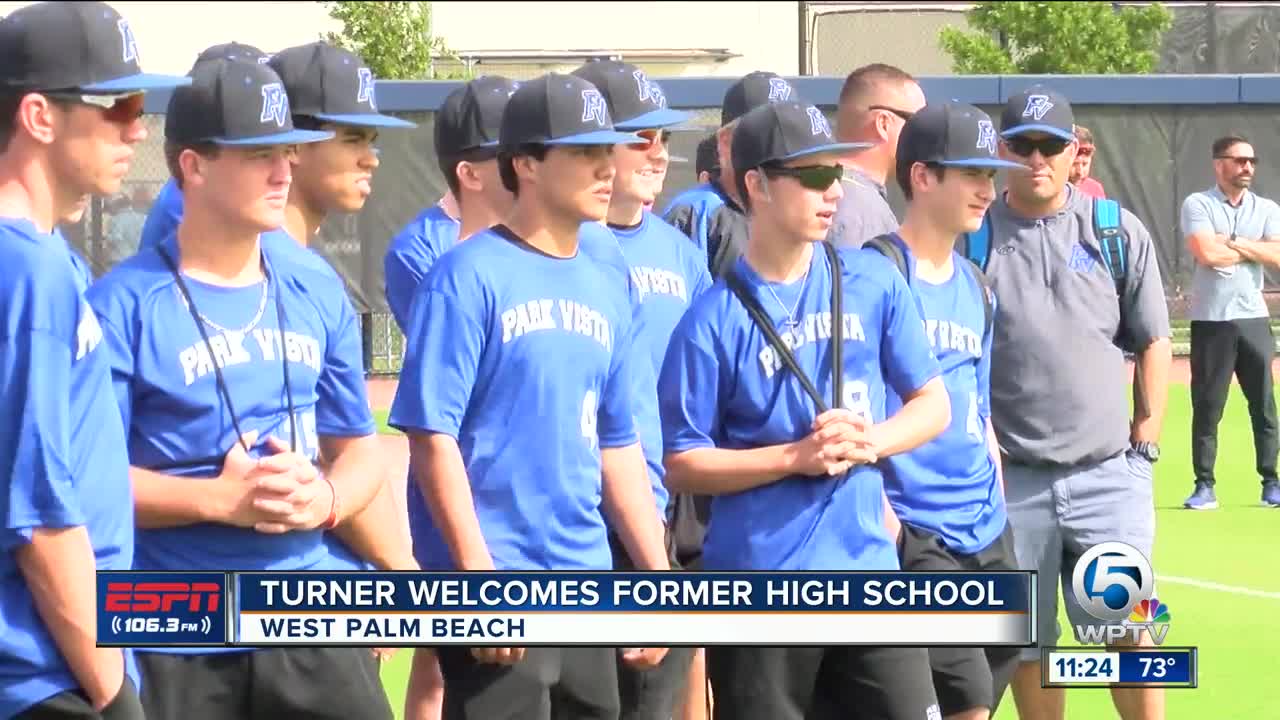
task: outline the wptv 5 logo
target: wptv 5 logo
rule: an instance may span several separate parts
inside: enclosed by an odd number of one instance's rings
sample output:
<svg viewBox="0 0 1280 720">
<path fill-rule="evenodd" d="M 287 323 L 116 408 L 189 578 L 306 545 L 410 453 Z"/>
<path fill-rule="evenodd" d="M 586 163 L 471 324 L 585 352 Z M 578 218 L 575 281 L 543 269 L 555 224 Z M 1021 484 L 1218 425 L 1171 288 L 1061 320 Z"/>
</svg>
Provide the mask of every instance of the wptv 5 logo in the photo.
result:
<svg viewBox="0 0 1280 720">
<path fill-rule="evenodd" d="M 1167 637 L 1171 620 L 1170 609 L 1155 596 L 1155 576 L 1149 560 L 1137 549 L 1125 543 L 1112 541 L 1093 546 L 1082 555 L 1073 570 L 1072 591 L 1077 602 L 1085 612 L 1104 623 L 1091 625 L 1076 625 L 1076 633 L 1082 644 L 1114 644 L 1128 639 L 1136 646 L 1144 629 L 1155 645 L 1162 645 Z"/>
</svg>

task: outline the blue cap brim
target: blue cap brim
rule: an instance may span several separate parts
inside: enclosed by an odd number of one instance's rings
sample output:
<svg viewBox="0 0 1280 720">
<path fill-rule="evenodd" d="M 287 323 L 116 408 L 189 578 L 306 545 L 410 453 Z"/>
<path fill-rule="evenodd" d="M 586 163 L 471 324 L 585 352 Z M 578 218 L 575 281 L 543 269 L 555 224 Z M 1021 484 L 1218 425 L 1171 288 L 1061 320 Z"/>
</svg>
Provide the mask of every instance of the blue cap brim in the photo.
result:
<svg viewBox="0 0 1280 720">
<path fill-rule="evenodd" d="M 238 146 L 263 146 L 301 144 L 319 142 L 331 139 L 335 136 L 332 132 L 301 130 L 292 131 L 241 139 L 215 139 L 210 141 L 217 145 Z"/>
<path fill-rule="evenodd" d="M 110 93 L 167 89 L 191 85 L 192 77 L 142 73 L 113 80 L 82 86 L 78 89 L 89 92 L 99 92 Z"/>
<path fill-rule="evenodd" d="M 624 121 L 614 121 L 614 127 L 619 130 L 635 130 L 664 128 L 685 123 L 693 118 L 693 114 L 666 108 L 661 108 Z"/>
<path fill-rule="evenodd" d="M 938 164 L 945 166 L 965 167 L 986 168 L 1029 169 L 1028 166 L 1018 163 L 997 158 L 981 157 L 974 158 L 940 161 Z"/>
<path fill-rule="evenodd" d="M 319 114 L 314 116 L 318 119 L 343 125 L 363 127 L 416 128 L 418 124 L 396 117 L 373 113 L 362 113 L 358 114 Z"/>
<path fill-rule="evenodd" d="M 634 134 L 602 130 L 543 141 L 541 144 L 552 145 L 602 145 L 635 144 L 646 142 L 643 138 Z"/>
<path fill-rule="evenodd" d="M 1030 132 L 1043 132 L 1068 141 L 1076 139 L 1074 134 L 1057 127 L 1049 125 L 1037 124 L 1025 124 L 1010 128 L 1001 132 L 1001 136 L 1006 138 Z"/>
<path fill-rule="evenodd" d="M 863 150 L 874 146 L 874 143 L 869 143 L 861 142 L 859 143 L 831 143 L 810 148 L 787 155 L 777 159 L 781 161 L 787 161 L 818 154 L 836 152 L 845 152 L 853 150 Z"/>
</svg>

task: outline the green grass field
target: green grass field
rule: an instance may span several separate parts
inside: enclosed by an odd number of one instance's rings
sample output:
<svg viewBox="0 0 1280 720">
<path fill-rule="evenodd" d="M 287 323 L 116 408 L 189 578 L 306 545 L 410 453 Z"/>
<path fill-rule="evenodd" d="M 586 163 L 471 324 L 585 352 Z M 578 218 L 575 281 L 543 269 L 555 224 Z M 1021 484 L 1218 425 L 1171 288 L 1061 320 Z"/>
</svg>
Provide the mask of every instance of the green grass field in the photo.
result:
<svg viewBox="0 0 1280 720">
<path fill-rule="evenodd" d="M 1186 386 L 1173 385 L 1161 444 L 1163 456 L 1156 469 L 1157 536 L 1153 561 L 1158 577 L 1171 579 L 1157 581 L 1158 598 L 1171 609 L 1171 628 L 1165 644 L 1200 648 L 1199 689 L 1167 691 L 1167 719 L 1180 720 L 1280 717 L 1275 701 L 1274 670 L 1280 658 L 1280 625 L 1267 619 L 1280 609 L 1280 509 L 1261 508 L 1248 416 L 1238 388 L 1234 387 L 1219 433 L 1218 486 L 1220 509 L 1206 513 L 1182 510 L 1182 502 L 1192 489 L 1190 451 L 1190 399 Z M 1116 716 L 1106 689 L 1069 690 L 1066 715 L 1069 720 L 1100 720 Z M 383 680 L 398 716 L 402 710 L 411 650 L 401 650 L 383 669 Z M 997 716 L 997 720 L 1016 720 L 1011 692 Z M 1065 617 L 1060 611 L 1064 634 L 1061 645 L 1074 645 Z M 1256 591 L 1263 595 L 1243 593 L 1241 589 Z"/>
</svg>

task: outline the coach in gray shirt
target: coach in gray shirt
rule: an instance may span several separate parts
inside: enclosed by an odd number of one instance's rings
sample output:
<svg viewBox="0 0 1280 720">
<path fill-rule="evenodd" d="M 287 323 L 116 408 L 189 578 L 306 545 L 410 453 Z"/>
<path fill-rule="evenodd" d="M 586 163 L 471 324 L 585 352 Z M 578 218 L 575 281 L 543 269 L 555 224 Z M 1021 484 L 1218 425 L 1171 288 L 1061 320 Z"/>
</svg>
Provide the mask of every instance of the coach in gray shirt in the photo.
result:
<svg viewBox="0 0 1280 720">
<path fill-rule="evenodd" d="M 845 80 L 838 103 L 836 130 L 840 142 L 871 142 L 871 147 L 845 159 L 846 173 L 842 186 L 843 196 L 839 202 L 827 240 L 838 247 L 860 247 L 866 240 L 898 230 L 899 221 L 887 199 L 886 182 L 895 169 L 898 142 L 903 126 L 926 103 L 923 91 L 912 76 L 898 68 L 882 64 L 870 64 L 854 70 Z"/>
<path fill-rule="evenodd" d="M 1233 374 L 1238 380 L 1251 416 L 1257 470 L 1262 482 L 1262 503 L 1280 508 L 1280 484 L 1277 479 L 1278 432 L 1271 368 L 1276 346 L 1263 293 L 1263 265 L 1280 265 L 1280 230 L 1280 206 L 1249 191 L 1257 161 L 1251 144 L 1241 136 L 1226 136 L 1214 142 L 1212 149 L 1216 186 L 1185 198 L 1181 212 L 1181 230 L 1196 261 L 1191 294 L 1191 353 L 1192 449 L 1195 489 L 1184 506 L 1202 511 L 1219 506 L 1214 492 L 1217 433 Z"/>
<path fill-rule="evenodd" d="M 1130 211 L 1120 210 L 1128 266 L 1120 289 L 1105 265 L 1093 222 L 1094 199 L 1067 184 L 1076 149 L 1073 112 L 1066 98 L 1042 85 L 1010 98 L 1001 116 L 1001 156 L 1028 165 L 1031 172 L 1007 173 L 1008 191 L 992 205 L 988 273 L 999 301 L 992 347 L 991 399 L 993 424 L 1002 453 L 1006 499 L 1019 567 L 1039 571 L 1037 607 L 1038 643 L 1058 645 L 1057 579 L 1064 578 L 1063 597 L 1073 626 L 1112 624 L 1084 612 L 1070 582 L 1078 559 L 1091 547 L 1110 540 L 1128 543 L 1150 559 L 1155 532 L 1152 474 L 1164 410 L 1171 359 L 1168 310 L 1150 233 Z M 1063 690 L 1041 688 L 1038 648 L 1027 648 L 1012 684 L 1021 717 L 1062 716 Z M 1146 688 L 1112 690 L 1121 718 L 1146 717 L 1145 712 L 1162 707 L 1162 690 Z M 1136 354 L 1142 389 L 1131 421 L 1127 399 L 1126 350 Z"/>
</svg>

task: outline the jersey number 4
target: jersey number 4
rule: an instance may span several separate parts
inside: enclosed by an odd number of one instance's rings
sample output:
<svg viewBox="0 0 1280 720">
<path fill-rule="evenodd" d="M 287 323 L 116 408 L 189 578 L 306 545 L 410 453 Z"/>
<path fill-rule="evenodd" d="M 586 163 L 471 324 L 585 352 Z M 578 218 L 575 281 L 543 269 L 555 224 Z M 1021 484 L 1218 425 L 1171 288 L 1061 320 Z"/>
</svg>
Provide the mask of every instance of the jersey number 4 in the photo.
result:
<svg viewBox="0 0 1280 720">
<path fill-rule="evenodd" d="M 581 421 L 582 432 L 587 441 L 589 448 L 595 448 L 598 442 L 597 420 L 599 410 L 596 391 L 588 390 L 584 398 Z"/>
</svg>

